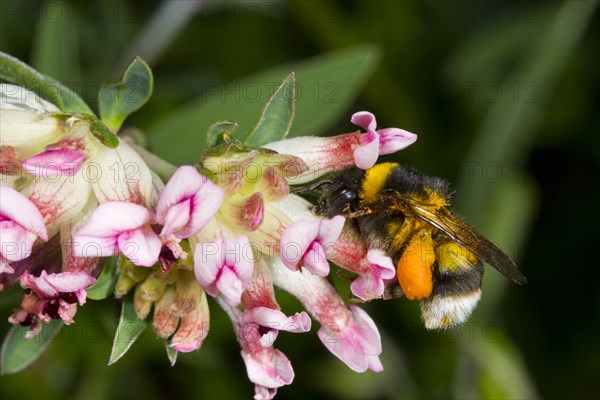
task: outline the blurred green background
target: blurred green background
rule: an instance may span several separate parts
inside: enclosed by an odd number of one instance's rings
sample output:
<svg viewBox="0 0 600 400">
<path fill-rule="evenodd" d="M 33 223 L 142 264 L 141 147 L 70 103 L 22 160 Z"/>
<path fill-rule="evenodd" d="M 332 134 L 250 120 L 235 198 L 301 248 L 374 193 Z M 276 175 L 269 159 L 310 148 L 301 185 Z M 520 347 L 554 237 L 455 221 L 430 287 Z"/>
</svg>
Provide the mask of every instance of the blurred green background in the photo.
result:
<svg viewBox="0 0 600 400">
<path fill-rule="evenodd" d="M 99 83 L 116 79 L 135 54 L 147 59 L 155 74 L 155 92 L 149 103 L 125 123 L 146 131 L 151 148 L 174 163 L 194 162 L 201 152 L 207 124 L 223 117 L 239 121 L 241 131 L 252 126 L 274 84 L 292 70 L 296 70 L 300 97 L 293 134 L 330 135 L 354 130 L 348 119 L 354 111 L 367 110 L 375 113 L 380 127 L 397 126 L 419 134 L 416 144 L 386 159 L 407 163 L 452 181 L 457 211 L 515 258 L 530 282 L 525 288 L 510 284 L 488 266 L 484 280 L 482 302 L 465 326 L 445 332 L 426 332 L 416 303 L 403 299 L 364 305 L 382 333 L 384 373 L 356 374 L 327 352 L 314 334 L 280 334 L 276 345 L 288 355 L 297 374 L 293 385 L 279 389 L 278 399 L 316 397 L 325 398 L 597 398 L 600 394 L 599 307 L 598 272 L 596 255 L 600 172 L 600 80 L 598 56 L 600 33 L 596 1 L 304 1 L 191 2 L 57 1 L 0 1 L 0 48 L 71 87 L 93 106 Z M 253 394 L 229 321 L 213 301 L 211 330 L 200 352 L 181 354 L 175 367 L 169 367 L 162 342 L 148 329 L 128 354 L 115 365 L 106 367 L 119 308 L 115 300 L 89 303 L 78 311 L 75 325 L 65 328 L 45 354 L 24 372 L 0 378 L 0 399 L 76 398 L 250 398 Z M 6 319 L 19 300 L 19 290 L 9 290 L 0 299 L 2 337 L 9 329 Z M 296 311 L 302 306 L 284 293 L 278 293 L 284 311 Z M 337 281 L 340 292 L 347 297 L 347 282 Z"/>
</svg>

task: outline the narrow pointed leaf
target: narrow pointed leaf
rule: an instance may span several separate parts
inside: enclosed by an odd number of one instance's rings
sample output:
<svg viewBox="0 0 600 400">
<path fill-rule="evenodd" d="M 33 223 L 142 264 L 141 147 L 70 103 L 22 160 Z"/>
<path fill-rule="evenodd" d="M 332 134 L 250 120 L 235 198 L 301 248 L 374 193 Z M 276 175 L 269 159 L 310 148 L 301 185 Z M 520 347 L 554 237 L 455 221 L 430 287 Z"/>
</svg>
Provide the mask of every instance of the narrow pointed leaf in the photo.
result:
<svg viewBox="0 0 600 400">
<path fill-rule="evenodd" d="M 112 83 L 102 85 L 99 95 L 99 110 L 102 121 L 114 132 L 118 131 L 126 117 L 140 108 L 146 103 L 151 96 L 153 89 L 153 76 L 150 68 L 147 63 L 138 57 L 132 61 L 119 81 Z"/>
<path fill-rule="evenodd" d="M 24 369 L 37 359 L 54 339 L 64 324 L 61 320 L 52 319 L 48 324 L 42 322 L 42 328 L 39 334 L 35 337 L 31 339 L 26 339 L 25 334 L 29 329 L 29 327 L 16 325 L 11 328 L 4 340 L 0 355 L 0 375 L 4 375 L 16 373 Z"/>
<path fill-rule="evenodd" d="M 240 125 L 236 132 L 244 133 L 252 130 L 260 116 L 264 106 L 284 75 L 290 71 L 295 71 L 297 96 L 296 113 L 293 126 L 288 136 L 313 135 L 322 135 L 328 133 L 326 130 L 341 120 L 347 121 L 352 111 L 348 108 L 356 98 L 367 79 L 381 58 L 379 48 L 371 45 L 362 45 L 279 66 L 222 86 L 211 86 L 195 100 L 177 107 L 173 112 L 167 113 L 146 129 L 150 146 L 156 154 L 175 164 L 192 164 L 196 162 L 203 150 L 207 148 L 206 135 L 200 134 L 217 120 L 234 120 Z M 186 143 L 185 147 L 172 145 L 174 141 Z M 243 139 L 236 134 L 236 139 Z"/>
<path fill-rule="evenodd" d="M 126 353 L 143 332 L 147 325 L 146 321 L 138 318 L 132 301 L 130 298 L 123 300 L 121 314 L 119 322 L 114 339 L 113 345 L 108 365 L 113 364 L 126 354 Z"/>
<path fill-rule="evenodd" d="M 59 82 L 49 77 L 42 74 L 16 58 L 0 51 L 0 80 L 20 86 L 32 91 L 42 98 L 56 105 L 62 111 L 84 113 L 94 115 L 92 111 L 84 101 L 74 92 Z"/>
<path fill-rule="evenodd" d="M 174 366 L 176 363 L 179 352 L 171 347 L 170 347 L 168 342 L 169 341 L 165 342 L 167 356 L 169 360 L 171 366 Z"/>
<path fill-rule="evenodd" d="M 81 82 L 81 76 L 79 63 L 78 26 L 79 22 L 77 18 L 39 18 L 36 25 L 31 58 L 30 62 L 32 67 L 41 73 L 54 78 L 62 82 Z M 43 5 L 44 9 L 49 9 L 53 6 L 65 10 L 69 7 L 65 0 L 46 0 Z"/>
<path fill-rule="evenodd" d="M 246 144 L 255 147 L 259 147 L 267 143 L 283 139 L 287 136 L 291 128 L 294 119 L 296 100 L 296 96 L 295 73 L 291 72 L 273 94 L 267 103 L 257 124 L 253 130 L 248 135 L 246 139 Z"/>
<path fill-rule="evenodd" d="M 109 257 L 105 263 L 102 271 L 94 284 L 87 291 L 87 298 L 93 300 L 103 300 L 113 293 L 115 288 L 118 277 L 116 266 L 116 257 Z"/>
<path fill-rule="evenodd" d="M 211 148 L 217 145 L 226 143 L 230 140 L 235 130 L 238 126 L 236 122 L 232 121 L 218 121 L 211 125 L 208 130 L 207 135 L 207 148 Z"/>
</svg>

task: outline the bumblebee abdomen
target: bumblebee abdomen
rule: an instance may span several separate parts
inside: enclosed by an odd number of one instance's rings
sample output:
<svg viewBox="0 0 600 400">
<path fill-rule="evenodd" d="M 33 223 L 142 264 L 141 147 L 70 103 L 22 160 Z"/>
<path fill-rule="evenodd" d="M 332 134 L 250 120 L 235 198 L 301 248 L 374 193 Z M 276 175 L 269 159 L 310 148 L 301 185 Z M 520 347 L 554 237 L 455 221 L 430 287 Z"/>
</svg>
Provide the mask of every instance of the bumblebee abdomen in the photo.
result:
<svg viewBox="0 0 600 400">
<path fill-rule="evenodd" d="M 438 241 L 435 249 L 436 261 L 433 271 L 433 290 L 431 296 L 421 302 L 421 311 L 425 326 L 429 329 L 444 329 L 465 322 L 480 299 L 481 293 L 480 287 L 483 274 L 483 265 L 476 255 L 455 242 L 444 238 Z"/>
</svg>

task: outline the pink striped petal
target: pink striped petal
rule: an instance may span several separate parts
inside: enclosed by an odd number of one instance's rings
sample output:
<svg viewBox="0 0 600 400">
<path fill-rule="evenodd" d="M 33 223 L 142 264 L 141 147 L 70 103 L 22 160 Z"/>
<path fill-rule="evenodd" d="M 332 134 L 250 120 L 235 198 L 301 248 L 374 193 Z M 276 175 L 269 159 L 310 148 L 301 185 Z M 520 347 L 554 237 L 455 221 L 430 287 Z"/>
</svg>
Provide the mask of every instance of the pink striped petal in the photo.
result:
<svg viewBox="0 0 600 400">
<path fill-rule="evenodd" d="M 402 129 L 396 128 L 387 128 L 378 130 L 380 143 L 379 148 L 379 154 L 382 155 L 390 154 L 406 148 L 417 140 L 417 135 Z"/>
<path fill-rule="evenodd" d="M 302 259 L 302 266 L 308 269 L 312 274 L 320 276 L 327 276 L 330 271 L 330 267 L 328 262 L 326 258 L 325 251 L 323 247 L 320 243 L 314 242 L 305 254 Z"/>
<path fill-rule="evenodd" d="M 345 218 L 341 216 L 337 216 L 330 220 L 300 221 L 294 223 L 287 228 L 281 236 L 280 247 L 280 256 L 282 261 L 287 268 L 294 271 L 301 267 L 305 267 L 315 275 L 324 276 L 328 275 L 329 271 L 329 264 L 326 259 L 326 249 L 334 244 L 337 239 L 340 235 L 345 222 Z"/>
<path fill-rule="evenodd" d="M 22 163 L 22 167 L 29 173 L 38 176 L 74 176 L 82 166 L 85 155 L 82 151 L 63 148 L 64 149 L 51 149 L 26 159 Z"/>
<path fill-rule="evenodd" d="M 186 199 L 170 207 L 167 211 L 164 219 L 164 223 L 163 228 L 161 232 L 161 236 L 166 237 L 172 234 L 182 228 L 190 222 L 191 199 Z"/>
<path fill-rule="evenodd" d="M 181 166 L 174 174 L 169 181 L 160 197 L 157 208 L 157 221 L 165 226 L 160 235 L 165 236 L 172 234 L 181 239 L 194 235 L 204 228 L 218 210 L 224 199 L 224 191 L 217 185 L 199 173 L 193 166 Z M 190 206 L 186 209 L 180 206 L 176 214 L 169 213 L 170 208 L 187 201 Z M 179 214 L 188 212 L 187 219 Z M 176 222 L 168 221 L 176 217 Z"/>
<path fill-rule="evenodd" d="M 280 245 L 280 256 L 282 261 L 287 268 L 293 271 L 297 271 L 300 262 L 314 240 L 317 239 L 319 232 L 320 221 L 317 220 L 313 221 L 299 221 L 292 224 L 285 230 L 281 236 Z"/>
<path fill-rule="evenodd" d="M 206 243 L 199 243 L 196 247 L 194 257 L 194 270 L 197 280 L 210 296 L 216 297 L 221 293 L 229 306 L 236 306 L 240 303 L 242 293 L 251 280 L 254 264 L 252 249 L 246 236 L 242 236 L 235 240 L 222 236 L 216 242 Z"/>
</svg>

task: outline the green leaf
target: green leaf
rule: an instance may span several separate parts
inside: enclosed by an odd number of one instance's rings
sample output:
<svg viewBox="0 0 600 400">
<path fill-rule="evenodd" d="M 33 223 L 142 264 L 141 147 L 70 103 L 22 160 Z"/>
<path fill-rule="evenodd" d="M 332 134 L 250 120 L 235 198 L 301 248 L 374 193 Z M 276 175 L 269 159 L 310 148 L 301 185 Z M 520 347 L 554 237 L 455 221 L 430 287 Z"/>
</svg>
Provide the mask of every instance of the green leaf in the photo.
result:
<svg viewBox="0 0 600 400">
<path fill-rule="evenodd" d="M 218 121 L 210 126 L 207 132 L 207 148 L 211 148 L 217 145 L 226 143 L 231 140 L 231 137 L 238 126 L 236 122 L 230 121 Z"/>
<path fill-rule="evenodd" d="M 294 124 L 288 136 L 311 135 L 321 135 L 342 117 L 349 122 L 350 114 L 348 108 L 356 98 L 367 79 L 380 59 L 380 51 L 376 46 L 365 45 L 322 55 L 314 58 L 276 67 L 242 79 L 222 87 L 210 86 L 199 98 L 158 120 L 146 130 L 151 148 L 160 156 L 175 164 L 192 164 L 196 162 L 207 145 L 206 135 L 202 134 L 210 125 L 219 120 L 229 120 L 238 122 L 240 136 L 252 130 L 273 90 L 279 85 L 281 78 L 290 71 L 295 71 L 297 97 Z M 187 144 L 184 146 L 175 146 L 174 142 Z"/>
<path fill-rule="evenodd" d="M 14 325 L 9 331 L 3 342 L 0 357 L 0 375 L 12 374 L 23 370 L 37 359 L 54 339 L 63 326 L 63 321 L 54 319 L 47 324 L 42 322 L 42 328 L 38 335 L 31 339 L 26 339 L 25 334 L 30 328 L 26 326 Z"/>
<path fill-rule="evenodd" d="M 136 57 L 127 68 L 119 81 L 112 83 L 102 85 L 99 94 L 99 110 L 101 119 L 113 132 L 117 132 L 128 115 L 136 111 L 144 105 L 151 96 L 153 89 L 153 76 L 150 68 L 145 61 L 138 57 Z"/>
<path fill-rule="evenodd" d="M 76 112 L 94 115 L 92 111 L 84 101 L 75 93 L 68 88 L 57 81 L 40 73 L 16 58 L 0 51 L 0 79 L 5 81 L 25 88 L 35 93 L 42 98 L 54 104 L 63 112 Z"/>
<path fill-rule="evenodd" d="M 114 364 L 117 361 L 126 353 L 143 332 L 147 325 L 146 321 L 138 318 L 132 300 L 129 298 L 123 300 L 121 314 L 118 326 L 115 335 L 112 349 L 108 365 Z"/>
<path fill-rule="evenodd" d="M 259 120 L 255 128 L 248 135 L 245 142 L 248 146 L 259 147 L 267 143 L 283 139 L 287 136 L 291 128 L 295 113 L 296 93 L 295 75 L 292 71 L 284 80 L 274 93 L 267 103 Z"/>
<path fill-rule="evenodd" d="M 172 366 L 174 366 L 176 363 L 178 355 L 178 351 L 169 346 L 168 340 L 167 342 L 166 340 L 165 344 L 167 355 L 168 358 L 171 365 Z"/>
<path fill-rule="evenodd" d="M 87 298 L 93 300 L 103 300 L 113 293 L 115 288 L 118 277 L 116 266 L 116 261 L 117 257 L 109 257 L 104 264 L 104 267 L 95 284 L 90 287 L 87 291 Z"/>
</svg>

